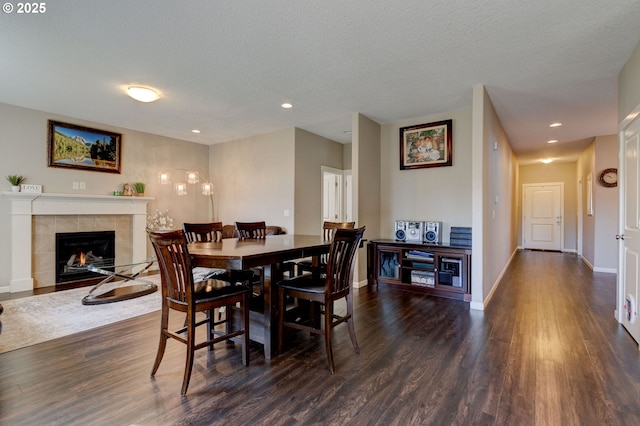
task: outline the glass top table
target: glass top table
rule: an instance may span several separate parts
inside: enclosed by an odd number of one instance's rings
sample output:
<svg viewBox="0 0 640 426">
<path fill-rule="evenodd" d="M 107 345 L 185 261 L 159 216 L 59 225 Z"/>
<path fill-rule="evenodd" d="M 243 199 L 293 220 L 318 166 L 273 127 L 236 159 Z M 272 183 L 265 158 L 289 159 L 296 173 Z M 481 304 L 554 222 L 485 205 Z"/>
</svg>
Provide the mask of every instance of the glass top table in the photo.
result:
<svg viewBox="0 0 640 426">
<path fill-rule="evenodd" d="M 148 271 L 156 260 L 155 258 L 150 258 L 143 261 L 120 265 L 96 267 L 98 266 L 87 265 L 86 270 L 104 275 L 104 279 L 94 286 L 82 300 L 82 305 L 93 305 L 109 303 L 131 299 L 153 293 L 159 289 L 157 285 L 147 280 L 140 278 L 140 275 Z M 109 289 L 105 289 L 106 284 L 112 282 L 118 286 Z M 130 282 L 135 280 L 138 284 L 123 286 L 118 284 Z M 113 281 L 119 277 L 121 281 Z"/>
</svg>

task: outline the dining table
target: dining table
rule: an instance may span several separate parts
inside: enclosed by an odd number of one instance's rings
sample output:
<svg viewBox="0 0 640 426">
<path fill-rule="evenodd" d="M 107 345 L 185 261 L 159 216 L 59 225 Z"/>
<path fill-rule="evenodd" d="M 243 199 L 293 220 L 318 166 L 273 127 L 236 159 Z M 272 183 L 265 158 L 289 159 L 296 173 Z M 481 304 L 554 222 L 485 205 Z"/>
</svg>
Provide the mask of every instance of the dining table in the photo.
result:
<svg viewBox="0 0 640 426">
<path fill-rule="evenodd" d="M 199 242 L 189 243 L 188 249 L 192 259 L 192 265 L 211 268 L 220 268 L 230 270 L 245 270 L 258 267 L 263 268 L 263 305 L 260 310 L 252 312 L 252 319 L 250 329 L 250 339 L 263 344 L 265 360 L 269 360 L 276 355 L 278 325 L 277 292 L 276 283 L 283 279 L 282 264 L 287 261 L 311 257 L 314 263 L 318 264 L 320 256 L 329 252 L 331 241 L 320 235 L 279 234 L 267 236 L 263 238 L 249 239 L 227 238 L 217 242 Z"/>
</svg>

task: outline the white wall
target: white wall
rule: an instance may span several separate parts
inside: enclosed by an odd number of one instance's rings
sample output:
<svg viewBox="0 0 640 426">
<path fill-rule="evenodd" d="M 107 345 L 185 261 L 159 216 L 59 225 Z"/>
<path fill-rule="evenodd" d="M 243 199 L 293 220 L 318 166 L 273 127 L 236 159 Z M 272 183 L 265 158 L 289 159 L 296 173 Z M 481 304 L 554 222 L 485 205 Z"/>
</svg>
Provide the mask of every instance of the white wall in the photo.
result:
<svg viewBox="0 0 640 426">
<path fill-rule="evenodd" d="M 294 229 L 294 182 L 295 128 L 289 128 L 283 130 L 237 140 L 211 146 L 209 155 L 211 176 L 215 183 L 216 219 L 226 224 L 232 224 L 236 221 L 266 221 L 267 225 L 282 226 L 291 234 Z M 289 216 L 284 216 L 284 210 L 289 210 Z"/>
<path fill-rule="evenodd" d="M 55 193 L 96 194 L 110 195 L 124 183 L 139 181 L 147 183 L 145 196 L 157 198 L 149 204 L 148 209 L 153 212 L 157 209 L 168 210 L 178 226 L 185 221 L 204 221 L 209 219 L 209 200 L 192 190 L 187 197 L 177 198 L 170 186 L 160 186 L 157 182 L 157 173 L 161 170 L 172 167 L 208 170 L 208 146 L 178 140 L 117 127 L 102 123 L 96 123 L 0 103 L 0 127 L 2 134 L 3 153 L 0 157 L 0 175 L 19 174 L 26 176 L 29 183 L 42 184 L 44 192 Z M 49 119 L 118 133 L 122 133 L 122 173 L 118 174 L 47 167 L 47 135 Z M 9 266 L 10 253 L 9 240 L 5 238 L 0 240 L 0 287 L 8 285 L 10 275 Z M 2 235 L 9 235 L 9 222 L 6 200 L 0 200 L 0 231 Z M 72 190 L 72 182 L 85 182 L 86 190 Z M 6 186 L 2 190 L 9 190 L 9 183 L 3 180 Z"/>
</svg>

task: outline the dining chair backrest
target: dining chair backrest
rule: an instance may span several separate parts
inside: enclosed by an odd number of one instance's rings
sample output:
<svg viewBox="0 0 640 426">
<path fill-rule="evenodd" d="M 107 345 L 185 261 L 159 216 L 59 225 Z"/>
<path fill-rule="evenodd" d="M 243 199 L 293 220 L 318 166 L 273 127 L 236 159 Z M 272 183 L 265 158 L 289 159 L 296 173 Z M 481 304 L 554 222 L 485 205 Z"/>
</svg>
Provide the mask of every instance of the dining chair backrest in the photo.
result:
<svg viewBox="0 0 640 426">
<path fill-rule="evenodd" d="M 240 239 L 255 238 L 266 238 L 266 222 L 263 221 L 259 222 L 234 222 Z"/>
<path fill-rule="evenodd" d="M 323 236 L 325 240 L 330 240 L 332 239 L 336 229 L 355 229 L 355 222 L 340 222 L 324 221 L 323 224 Z"/>
<path fill-rule="evenodd" d="M 161 277 L 162 297 L 169 300 L 174 303 L 182 305 L 189 305 L 196 302 L 193 297 L 194 287 L 193 276 L 191 272 L 191 259 L 187 247 L 187 242 L 182 230 L 175 230 L 171 231 L 155 231 L 149 232 L 149 236 L 156 255 Z"/>
<path fill-rule="evenodd" d="M 222 222 L 213 222 L 209 223 L 183 223 L 183 230 L 188 243 L 197 242 L 216 242 L 221 241 L 223 233 L 223 226 Z"/>
<path fill-rule="evenodd" d="M 327 295 L 331 294 L 335 295 L 341 293 L 348 293 L 350 288 L 353 272 L 354 259 L 364 233 L 366 227 L 355 229 L 350 229 L 340 228 L 336 229 L 333 238 L 330 248 L 327 264 L 325 287 Z"/>
</svg>

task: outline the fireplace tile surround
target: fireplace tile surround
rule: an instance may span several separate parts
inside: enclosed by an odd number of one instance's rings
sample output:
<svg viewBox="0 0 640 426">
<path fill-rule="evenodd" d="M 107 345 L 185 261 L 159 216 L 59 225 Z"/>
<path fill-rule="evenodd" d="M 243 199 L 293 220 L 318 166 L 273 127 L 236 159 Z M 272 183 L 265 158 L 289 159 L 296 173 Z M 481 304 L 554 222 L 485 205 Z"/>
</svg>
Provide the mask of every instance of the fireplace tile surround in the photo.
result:
<svg viewBox="0 0 640 426">
<path fill-rule="evenodd" d="M 116 230 L 116 263 L 124 263 L 147 258 L 147 241 L 146 230 L 147 204 L 155 198 L 149 197 L 119 197 L 115 196 L 42 193 L 24 193 L 2 192 L 3 198 L 8 202 L 11 226 L 11 269 L 9 287 L 0 287 L 0 292 L 18 292 L 55 284 L 55 232 L 62 232 Z"/>
</svg>

